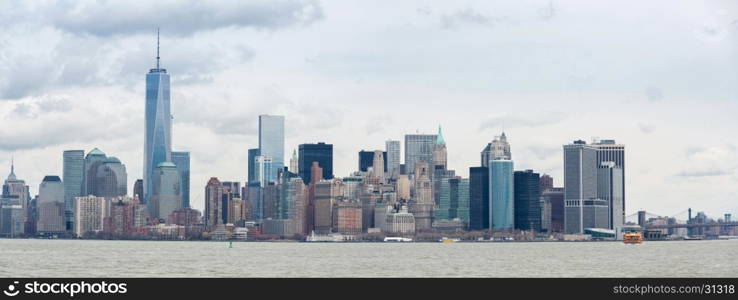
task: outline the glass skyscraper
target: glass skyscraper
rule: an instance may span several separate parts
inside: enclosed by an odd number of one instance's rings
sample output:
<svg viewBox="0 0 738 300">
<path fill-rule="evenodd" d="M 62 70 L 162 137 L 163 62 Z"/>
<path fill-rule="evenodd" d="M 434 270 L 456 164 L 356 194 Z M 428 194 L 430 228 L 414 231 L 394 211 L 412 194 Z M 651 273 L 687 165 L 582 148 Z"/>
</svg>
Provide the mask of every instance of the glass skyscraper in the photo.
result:
<svg viewBox="0 0 738 300">
<path fill-rule="evenodd" d="M 320 142 L 316 144 L 302 144 L 298 146 L 299 173 L 305 184 L 310 184 L 312 181 L 312 168 L 312 162 L 318 162 L 320 168 L 322 168 L 322 179 L 332 179 L 333 177 L 332 167 L 333 161 L 333 145 Z M 316 182 L 320 180 L 319 177 Z"/>
<path fill-rule="evenodd" d="M 490 194 L 489 198 L 490 202 L 489 208 L 490 224 L 491 229 L 498 230 L 514 229 L 514 189 L 513 166 L 513 161 L 509 160 L 489 160 L 489 188 Z"/>
<path fill-rule="evenodd" d="M 284 116 L 270 115 L 259 115 L 259 155 L 271 158 L 271 170 L 267 170 L 270 177 L 266 178 L 267 182 L 276 182 L 277 169 L 278 171 L 284 167 L 284 145 L 285 141 L 284 134 Z"/>
<path fill-rule="evenodd" d="M 525 230 L 533 230 L 537 231 L 541 230 L 541 203 L 539 187 L 540 187 L 540 175 L 530 170 L 523 171 L 514 171 L 514 223 L 516 229 Z"/>
<path fill-rule="evenodd" d="M 432 163 L 433 149 L 436 143 L 437 138 L 437 134 L 409 134 L 405 136 L 405 169 L 408 174 L 415 170 L 415 163 L 419 161 L 424 161 L 430 164 Z"/>
<path fill-rule="evenodd" d="M 387 173 L 392 178 L 397 178 L 400 174 L 400 155 L 401 157 L 400 141 L 394 140 L 387 140 L 386 143 L 386 150 L 387 156 L 385 160 L 386 164 L 386 168 L 385 169 Z"/>
<path fill-rule="evenodd" d="M 435 216 L 437 220 L 452 220 L 457 218 L 467 225 L 469 223 L 470 215 L 470 184 L 469 179 L 456 177 L 457 178 L 449 178 L 440 182 L 440 204 Z"/>
<path fill-rule="evenodd" d="M 64 197 L 65 215 L 66 229 L 70 231 L 74 229 L 74 214 L 74 198 L 79 197 L 83 195 L 84 174 L 84 167 L 85 163 L 84 158 L 84 150 L 67 150 L 63 152 L 63 173 Z"/>
<path fill-rule="evenodd" d="M 157 39 L 157 63 L 156 68 L 150 70 L 146 77 L 145 122 L 144 171 L 143 177 L 144 183 L 144 203 L 148 203 L 153 189 L 153 178 L 156 167 L 163 162 L 171 161 L 171 134 L 172 126 L 171 121 L 172 117 L 170 109 L 170 76 L 165 69 L 159 67 L 158 41 Z"/>
<path fill-rule="evenodd" d="M 257 180 L 256 159 L 259 155 L 260 156 L 258 147 L 254 149 L 249 149 L 248 152 L 248 160 L 247 165 L 248 169 L 247 182 L 252 183 L 256 182 Z"/>
<path fill-rule="evenodd" d="M 183 208 L 187 208 L 190 207 L 190 152 L 171 152 L 172 161 L 176 166 L 180 176 L 180 184 Z"/>
</svg>

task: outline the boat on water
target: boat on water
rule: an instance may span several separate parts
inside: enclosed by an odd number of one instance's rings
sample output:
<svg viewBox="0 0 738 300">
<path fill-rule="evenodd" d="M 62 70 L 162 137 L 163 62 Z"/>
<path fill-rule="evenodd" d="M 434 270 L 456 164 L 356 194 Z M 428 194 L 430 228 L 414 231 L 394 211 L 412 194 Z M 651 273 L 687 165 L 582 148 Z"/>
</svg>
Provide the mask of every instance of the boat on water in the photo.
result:
<svg viewBox="0 0 738 300">
<path fill-rule="evenodd" d="M 414 241 L 410 238 L 398 237 L 385 237 L 384 240 L 384 242 L 410 242 Z"/>
<path fill-rule="evenodd" d="M 460 241 L 459 239 L 452 239 L 445 237 L 443 237 L 443 238 L 439 240 L 439 242 L 447 244 L 448 243 L 454 243 Z"/>
<path fill-rule="evenodd" d="M 638 232 L 629 232 L 623 234 L 623 242 L 626 244 L 638 244 L 642 243 L 643 239 L 642 233 Z"/>
</svg>

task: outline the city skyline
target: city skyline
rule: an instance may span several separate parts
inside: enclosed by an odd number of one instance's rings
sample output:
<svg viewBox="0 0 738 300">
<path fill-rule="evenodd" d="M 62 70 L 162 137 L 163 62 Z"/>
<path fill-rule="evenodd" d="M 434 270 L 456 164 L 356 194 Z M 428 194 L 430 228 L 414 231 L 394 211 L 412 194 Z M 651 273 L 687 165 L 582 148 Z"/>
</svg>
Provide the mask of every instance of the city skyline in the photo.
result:
<svg viewBox="0 0 738 300">
<path fill-rule="evenodd" d="M 387 139 L 404 141 L 404 134 L 433 133 L 440 122 L 448 148 L 448 167 L 466 178 L 470 166 L 477 166 L 481 150 L 504 129 L 515 153 L 515 170 L 531 169 L 554 176 L 556 187 L 563 184 L 561 145 L 581 138 L 590 142 L 591 135 L 615 139 L 628 146 L 627 197 L 626 215 L 642 209 L 668 215 L 692 207 L 715 216 L 736 211 L 736 141 L 732 134 L 736 125 L 728 118 L 736 109 L 736 89 L 725 80 L 735 78 L 735 72 L 712 65 L 713 61 L 730 62 L 736 59 L 723 51 L 735 48 L 735 29 L 729 26 L 731 4 L 713 5 L 692 4 L 668 8 L 692 17 L 687 23 L 674 18 L 652 25 L 640 23 L 647 31 L 673 24 L 686 28 L 687 41 L 669 44 L 669 37 L 658 40 L 675 47 L 650 45 L 659 49 L 688 47 L 703 65 L 676 64 L 709 78 L 705 81 L 663 73 L 658 66 L 678 61 L 680 52 L 652 62 L 654 52 L 647 52 L 642 71 L 655 74 L 628 81 L 622 76 L 630 72 L 602 62 L 602 57 L 635 59 L 588 44 L 582 52 L 556 48 L 564 41 L 546 37 L 545 42 L 562 52 L 542 56 L 534 47 L 514 46 L 472 57 L 486 59 L 485 68 L 497 70 L 531 86 L 524 88 L 518 82 L 506 88 L 494 84 L 497 72 L 467 67 L 448 83 L 440 73 L 455 68 L 432 64 L 430 76 L 414 70 L 427 56 L 415 60 L 406 55 L 414 46 L 401 43 L 395 49 L 409 65 L 392 77 L 407 84 L 394 85 L 379 79 L 395 61 L 387 52 L 376 55 L 339 45 L 348 38 L 340 32 L 327 32 L 339 42 L 327 44 L 325 53 L 309 46 L 295 61 L 290 52 L 270 52 L 273 47 L 291 45 L 290 36 L 302 41 L 339 24 L 354 24 L 340 16 L 342 5 L 326 1 L 327 5 L 292 7 L 306 18 L 281 23 L 235 24 L 235 28 L 196 28 L 186 32 L 162 25 L 162 64 L 172 75 L 173 146 L 192 155 L 192 203 L 196 209 L 203 209 L 203 186 L 212 175 L 223 181 L 245 181 L 247 149 L 258 147 L 257 118 L 259 114 L 285 115 L 285 153 L 292 153 L 299 144 L 323 142 L 334 145 L 334 176 L 347 176 L 356 166 L 356 151 L 383 149 Z M 114 32 L 89 32 L 66 23 L 37 25 L 52 31 L 38 33 L 68 38 L 124 62 L 134 62 L 109 82 L 100 81 L 96 73 L 86 81 L 73 76 L 82 63 L 66 53 L 68 69 L 61 70 L 74 82 L 58 79 L 40 80 L 40 92 L 17 91 L 22 84 L 16 77 L 0 90 L 0 108 L 9 124 L 0 134 L 5 146 L 0 151 L 0 163 L 9 168 L 10 156 L 15 156 L 15 171 L 31 188 L 33 195 L 45 175 L 62 175 L 62 150 L 97 148 L 116 155 L 128 168 L 128 195 L 142 172 L 143 106 L 142 74 L 154 64 L 154 25 L 129 31 L 102 26 Z M 408 29 L 384 38 L 372 35 L 387 27 L 405 28 L 402 22 L 381 20 L 356 29 L 385 44 L 404 35 L 426 39 L 429 33 L 457 38 L 472 51 L 490 49 L 529 39 L 506 35 L 489 44 L 478 45 L 469 39 L 480 33 L 528 32 L 551 25 L 555 31 L 572 25 L 564 19 L 584 17 L 557 3 L 549 20 L 542 20 L 546 5 L 529 10 L 513 5 L 483 7 L 482 3 L 473 7 L 415 6 L 403 3 L 394 14 L 411 16 Z M 218 61 L 209 69 L 183 59 L 195 49 L 205 56 L 224 52 L 235 68 Z M 218 43 L 233 32 L 254 38 L 247 43 L 225 42 L 212 47 L 189 47 L 196 42 Z M 517 69 L 487 56 L 494 55 L 532 62 Z M 525 23 L 512 25 L 503 17 L 495 18 L 493 7 L 516 17 L 525 16 Z M 277 69 L 297 67 L 301 72 L 276 81 Z M 380 62 L 363 67 L 357 59 L 368 56 Z M 622 42 L 640 42 L 643 35 L 632 37 L 614 36 Z M 69 41 L 57 41 L 53 50 L 62 54 Z M 96 104 L 118 108 L 113 113 L 94 109 Z M 266 76 L 240 87 L 233 86 L 233 77 L 239 82 Z M 631 34 L 629 29 L 621 30 L 594 24 L 595 28 Z M 28 70 L 44 69 L 49 62 L 40 60 Z M 485 81 L 462 81 L 482 72 Z M 110 72 L 110 66 L 93 58 L 92 63 L 107 67 L 98 72 Z M 473 112 L 469 108 L 487 103 L 489 108 Z M 19 57 L 9 50 L 2 50 L 9 60 Z M 381 92 L 387 87 L 400 88 L 396 94 Z M 467 53 L 461 48 L 445 49 L 454 54 Z M 512 50 L 528 51 L 528 56 L 515 56 Z M 569 68 L 547 61 L 561 59 Z M 609 20 L 624 25 L 618 17 L 608 16 Z M 716 128 L 704 120 L 726 124 Z M 272 28 L 272 34 L 260 33 L 261 28 Z M 691 90 L 680 87 L 689 79 Z M 346 73 L 355 75 L 342 78 L 334 76 Z M 586 11 L 597 15 L 597 7 Z M 46 53 L 39 49 L 30 56 Z M 129 50 L 122 42 L 132 42 Z M 541 71 L 549 67 L 559 72 Z M 623 77 L 606 75 L 611 71 Z M 17 31 L 4 34 L 12 38 Z M 419 109 L 423 116 L 411 114 Z"/>
</svg>

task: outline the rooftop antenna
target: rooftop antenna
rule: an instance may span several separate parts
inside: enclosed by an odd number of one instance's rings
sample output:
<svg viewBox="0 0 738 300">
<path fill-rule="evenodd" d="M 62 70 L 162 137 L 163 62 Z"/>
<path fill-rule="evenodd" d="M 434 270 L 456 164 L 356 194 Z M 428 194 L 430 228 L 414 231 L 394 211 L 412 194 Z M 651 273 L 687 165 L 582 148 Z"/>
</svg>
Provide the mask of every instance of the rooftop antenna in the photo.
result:
<svg viewBox="0 0 738 300">
<path fill-rule="evenodd" d="M 159 46 L 159 29 L 157 26 L 157 57 L 156 55 L 157 63 L 157 70 L 160 69 L 160 63 Z"/>
</svg>

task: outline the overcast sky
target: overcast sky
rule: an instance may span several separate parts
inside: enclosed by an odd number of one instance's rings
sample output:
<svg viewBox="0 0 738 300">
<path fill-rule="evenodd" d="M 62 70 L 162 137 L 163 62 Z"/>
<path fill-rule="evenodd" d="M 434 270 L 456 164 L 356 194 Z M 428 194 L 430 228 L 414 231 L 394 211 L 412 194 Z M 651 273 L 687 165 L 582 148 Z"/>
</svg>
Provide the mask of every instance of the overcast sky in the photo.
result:
<svg viewBox="0 0 738 300">
<path fill-rule="evenodd" d="M 692 208 L 718 218 L 727 212 L 738 213 L 738 1 L 336 1 L 1 1 L 0 11 L 0 174 L 8 174 L 11 156 L 15 156 L 16 174 L 30 185 L 34 196 L 44 175 L 62 175 L 62 150 L 99 148 L 107 154 L 120 158 L 128 170 L 129 192 L 142 173 L 145 75 L 155 65 L 156 27 L 161 27 L 161 63 L 172 76 L 173 150 L 192 151 L 191 203 L 202 210 L 204 186 L 211 175 L 226 181 L 246 181 L 247 149 L 257 147 L 257 115 L 262 114 L 286 115 L 286 160 L 299 143 L 323 141 L 334 144 L 334 173 L 344 177 L 356 168 L 358 150 L 383 149 L 385 139 L 402 140 L 405 133 L 434 133 L 439 123 L 443 127 L 449 155 L 449 167 L 466 178 L 469 167 L 479 165 L 479 151 L 503 130 L 507 133 L 516 169 L 531 169 L 554 176 L 556 186 L 562 184 L 563 145 L 577 139 L 613 139 L 626 145 L 626 215 L 641 209 L 668 216 Z"/>
</svg>

